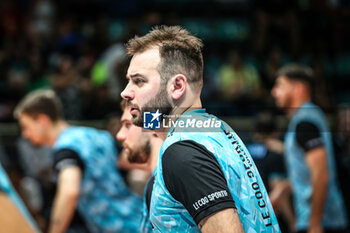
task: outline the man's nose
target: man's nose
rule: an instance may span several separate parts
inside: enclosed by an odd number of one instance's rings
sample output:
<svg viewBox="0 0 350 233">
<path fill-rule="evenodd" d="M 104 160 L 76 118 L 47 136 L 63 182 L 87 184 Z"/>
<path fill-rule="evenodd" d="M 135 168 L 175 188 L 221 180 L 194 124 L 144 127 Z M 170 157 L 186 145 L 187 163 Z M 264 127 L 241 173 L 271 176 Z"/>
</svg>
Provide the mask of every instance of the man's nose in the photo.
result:
<svg viewBox="0 0 350 233">
<path fill-rule="evenodd" d="M 117 140 L 122 142 L 125 141 L 126 137 L 125 134 L 121 128 L 116 135 L 116 138 Z"/>
<path fill-rule="evenodd" d="M 121 93 L 121 97 L 124 99 L 129 100 L 129 101 L 134 99 L 135 95 L 135 93 L 133 89 L 131 87 L 130 83 L 128 83 L 124 90 Z"/>
</svg>

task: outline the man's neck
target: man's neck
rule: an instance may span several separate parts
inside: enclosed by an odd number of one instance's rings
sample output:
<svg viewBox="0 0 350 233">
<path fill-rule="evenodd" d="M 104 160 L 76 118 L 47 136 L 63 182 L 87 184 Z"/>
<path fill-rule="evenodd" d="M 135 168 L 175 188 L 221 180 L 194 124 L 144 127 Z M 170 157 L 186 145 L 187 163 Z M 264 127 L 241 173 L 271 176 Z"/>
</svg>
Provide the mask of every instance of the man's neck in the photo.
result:
<svg viewBox="0 0 350 233">
<path fill-rule="evenodd" d="M 310 99 L 309 97 L 298 97 L 300 98 L 296 98 L 293 102 L 291 106 L 291 108 L 289 108 L 288 115 L 290 117 L 305 103 L 311 100 Z"/>
<path fill-rule="evenodd" d="M 178 106 L 174 106 L 173 109 L 169 115 L 171 116 L 169 120 L 170 120 L 173 122 L 175 122 L 180 116 L 189 111 L 195 109 L 200 109 L 202 108 L 202 104 L 199 96 L 197 97 L 188 101 L 184 101 Z M 171 128 L 161 128 L 163 129 L 159 132 L 157 132 L 157 134 L 161 139 L 165 140 L 170 129 Z"/>
<path fill-rule="evenodd" d="M 200 109 L 202 108 L 202 104 L 200 98 L 198 97 L 199 98 L 195 98 L 194 101 L 192 101 L 188 103 L 185 102 L 179 106 L 175 106 L 172 111 L 171 115 L 175 117 L 171 120 L 175 121 L 182 115 L 187 112 L 194 109 Z"/>
<path fill-rule="evenodd" d="M 149 164 L 151 171 L 152 172 L 153 172 L 157 165 L 160 151 L 160 149 L 164 140 L 158 137 L 153 139 L 151 148 L 152 148 L 150 155 Z"/>
<path fill-rule="evenodd" d="M 49 135 L 49 145 L 52 147 L 55 143 L 59 134 L 65 129 L 69 126 L 69 124 L 63 120 L 58 120 L 57 122 L 53 123 L 52 128 Z"/>
</svg>

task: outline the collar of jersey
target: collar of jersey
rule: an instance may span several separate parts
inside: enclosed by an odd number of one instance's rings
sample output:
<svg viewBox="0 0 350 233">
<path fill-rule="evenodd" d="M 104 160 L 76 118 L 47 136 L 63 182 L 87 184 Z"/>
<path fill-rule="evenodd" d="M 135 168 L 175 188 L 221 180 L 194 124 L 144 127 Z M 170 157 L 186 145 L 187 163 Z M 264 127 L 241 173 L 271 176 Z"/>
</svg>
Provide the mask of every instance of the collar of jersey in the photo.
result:
<svg viewBox="0 0 350 233">
<path fill-rule="evenodd" d="M 200 108 L 202 109 L 193 109 L 185 112 L 176 120 L 177 122 L 180 118 L 184 118 L 182 117 L 186 115 L 202 114 L 206 112 L 206 109 L 204 108 Z M 172 132 L 173 134 L 174 129 L 175 130 L 174 126 L 172 126 L 169 131 L 167 135 L 168 138 Z"/>
<path fill-rule="evenodd" d="M 307 101 L 305 102 L 294 112 L 293 116 L 305 109 L 313 107 L 313 105 L 311 101 Z"/>
</svg>

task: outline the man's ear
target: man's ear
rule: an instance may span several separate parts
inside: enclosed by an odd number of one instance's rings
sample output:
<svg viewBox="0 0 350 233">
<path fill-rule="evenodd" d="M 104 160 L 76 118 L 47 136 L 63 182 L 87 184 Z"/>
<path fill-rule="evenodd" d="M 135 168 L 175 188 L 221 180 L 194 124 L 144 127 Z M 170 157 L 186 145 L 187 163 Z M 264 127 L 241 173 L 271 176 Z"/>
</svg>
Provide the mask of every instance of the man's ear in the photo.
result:
<svg viewBox="0 0 350 233">
<path fill-rule="evenodd" d="M 52 123 L 51 119 L 46 115 L 44 114 L 38 114 L 36 118 L 36 119 L 42 126 L 47 127 L 51 125 Z"/>
<path fill-rule="evenodd" d="M 306 87 L 304 83 L 300 82 L 295 82 L 293 88 L 294 92 L 296 96 L 300 96 L 303 95 L 306 89 Z"/>
<path fill-rule="evenodd" d="M 184 94 L 186 90 L 187 86 L 187 77 L 182 74 L 178 74 L 171 78 L 170 87 L 170 95 L 172 99 L 177 100 L 181 98 Z"/>
</svg>

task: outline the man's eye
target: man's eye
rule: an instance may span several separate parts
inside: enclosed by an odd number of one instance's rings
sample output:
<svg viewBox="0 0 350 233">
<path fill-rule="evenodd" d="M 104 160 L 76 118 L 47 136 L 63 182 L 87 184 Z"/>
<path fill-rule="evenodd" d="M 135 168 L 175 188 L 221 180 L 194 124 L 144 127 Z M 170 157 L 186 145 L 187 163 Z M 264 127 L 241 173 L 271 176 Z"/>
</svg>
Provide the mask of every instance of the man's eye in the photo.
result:
<svg viewBox="0 0 350 233">
<path fill-rule="evenodd" d="M 133 124 L 131 123 L 126 123 L 125 126 L 128 130 L 131 126 Z"/>
<path fill-rule="evenodd" d="M 140 79 L 134 79 L 133 82 L 137 85 L 144 83 L 144 80 Z"/>
</svg>

